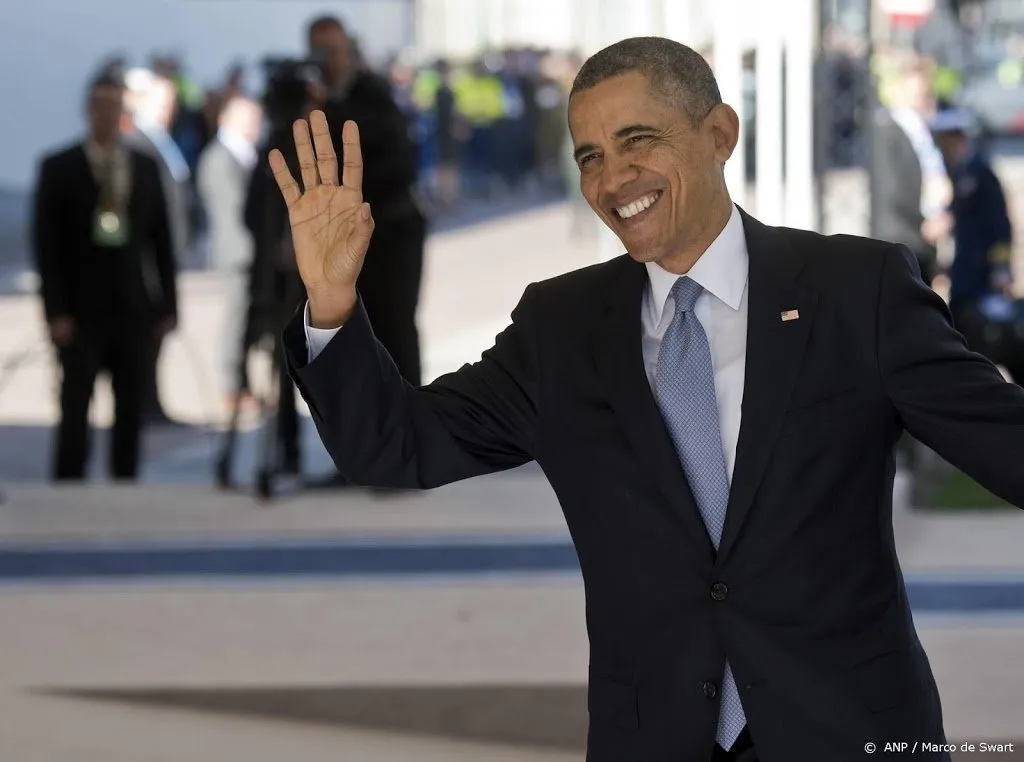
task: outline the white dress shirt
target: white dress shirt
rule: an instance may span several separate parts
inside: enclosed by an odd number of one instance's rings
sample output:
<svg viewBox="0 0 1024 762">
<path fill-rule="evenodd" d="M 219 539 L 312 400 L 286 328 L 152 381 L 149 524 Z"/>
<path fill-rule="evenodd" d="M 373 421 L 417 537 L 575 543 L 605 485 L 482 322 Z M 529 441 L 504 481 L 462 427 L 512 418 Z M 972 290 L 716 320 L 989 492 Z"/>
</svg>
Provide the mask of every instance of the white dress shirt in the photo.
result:
<svg viewBox="0 0 1024 762">
<path fill-rule="evenodd" d="M 748 308 L 747 303 L 748 253 L 742 219 L 736 206 L 724 229 L 692 267 L 687 275 L 704 288 L 694 307 L 694 312 L 707 334 L 713 361 L 716 395 L 727 474 L 731 485 L 740 425 L 741 407 L 744 385 Z M 662 339 L 674 316 L 674 300 L 669 292 L 679 276 L 665 270 L 656 263 L 647 263 L 649 283 L 644 296 L 642 308 L 642 345 L 645 368 L 653 392 L 655 388 L 656 369 Z"/>
<path fill-rule="evenodd" d="M 222 126 L 218 131 L 216 138 L 246 170 L 253 170 L 258 162 L 258 153 L 256 147 L 244 137 Z"/>
<path fill-rule="evenodd" d="M 84 149 L 97 182 L 101 182 L 105 175 L 106 168 L 108 163 L 112 164 L 111 168 L 115 206 L 122 214 L 127 208 L 132 188 L 132 177 L 130 157 L 128 152 L 124 145 L 119 141 L 110 149 L 102 148 L 88 137 L 84 142 Z"/>
<path fill-rule="evenodd" d="M 731 217 L 723 230 L 687 274 L 704 288 L 693 309 L 708 337 L 714 368 L 716 393 L 727 473 L 731 484 L 739 433 L 744 381 L 748 312 L 747 295 L 749 259 L 742 219 L 735 205 Z M 662 339 L 674 315 L 674 301 L 669 292 L 679 276 L 665 270 L 656 263 L 647 263 L 649 281 L 641 306 L 642 347 L 645 370 L 653 391 L 655 387 L 656 368 Z M 331 340 L 338 329 L 317 329 L 310 325 L 309 307 L 307 302 L 304 315 L 309 362 L 313 360 Z"/>
</svg>

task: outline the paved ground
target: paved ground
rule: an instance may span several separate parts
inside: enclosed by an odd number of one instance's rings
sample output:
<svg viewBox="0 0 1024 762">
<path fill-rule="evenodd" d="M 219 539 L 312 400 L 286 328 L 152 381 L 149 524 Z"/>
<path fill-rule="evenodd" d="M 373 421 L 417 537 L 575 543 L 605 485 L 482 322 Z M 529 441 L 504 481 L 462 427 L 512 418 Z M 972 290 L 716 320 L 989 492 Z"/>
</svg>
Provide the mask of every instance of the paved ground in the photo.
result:
<svg viewBox="0 0 1024 762">
<path fill-rule="evenodd" d="M 549 488 L 531 467 L 420 496 L 379 499 L 360 493 L 300 493 L 267 507 L 246 494 L 219 494 L 210 487 L 209 468 L 217 419 L 216 334 L 223 317 L 216 278 L 197 274 L 184 277 L 182 329 L 170 343 L 161 369 L 173 413 L 196 427 L 151 434 L 145 485 L 133 488 L 51 489 L 40 484 L 46 472 L 48 429 L 53 422 L 52 369 L 41 351 L 0 384 L 0 478 L 8 494 L 0 513 L 0 759 L 40 762 L 262 759 L 456 760 L 579 760 L 587 655 L 582 586 L 566 554 L 565 526 Z M 923 517 L 909 507 L 907 483 L 901 478 L 897 490 L 896 540 L 917 607 L 914 614 L 940 684 L 950 738 L 996 741 L 1023 736 L 1020 645 L 1024 630 L 1023 518 L 1014 512 L 965 517 Z M 569 212 L 552 206 L 517 218 L 438 235 L 432 241 L 421 318 L 429 377 L 477 357 L 503 325 L 526 283 L 595 261 L 592 243 L 568 240 Z M 25 297 L 0 300 L 0 356 L 41 344 L 37 306 Z M 328 474 L 330 465 L 310 433 L 311 471 Z M 109 398 L 101 392 L 94 411 L 97 422 L 109 420 Z M 238 472 L 250 473 L 255 446 L 250 438 Z M 333 559 L 327 566 L 296 562 L 317 555 Z M 267 719 L 290 714 L 306 723 Z"/>
</svg>

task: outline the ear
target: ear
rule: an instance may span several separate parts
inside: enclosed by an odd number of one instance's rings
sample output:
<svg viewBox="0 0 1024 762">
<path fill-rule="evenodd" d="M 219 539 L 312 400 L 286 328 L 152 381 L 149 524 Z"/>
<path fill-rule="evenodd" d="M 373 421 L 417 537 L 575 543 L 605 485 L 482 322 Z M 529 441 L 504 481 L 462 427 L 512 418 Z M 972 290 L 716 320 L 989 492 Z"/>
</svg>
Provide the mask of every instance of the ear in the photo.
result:
<svg viewBox="0 0 1024 762">
<path fill-rule="evenodd" d="M 709 113 L 705 120 L 705 129 L 709 130 L 713 141 L 715 156 L 723 164 L 730 158 L 738 143 L 740 130 L 739 117 L 733 108 L 726 104 L 719 104 Z"/>
</svg>

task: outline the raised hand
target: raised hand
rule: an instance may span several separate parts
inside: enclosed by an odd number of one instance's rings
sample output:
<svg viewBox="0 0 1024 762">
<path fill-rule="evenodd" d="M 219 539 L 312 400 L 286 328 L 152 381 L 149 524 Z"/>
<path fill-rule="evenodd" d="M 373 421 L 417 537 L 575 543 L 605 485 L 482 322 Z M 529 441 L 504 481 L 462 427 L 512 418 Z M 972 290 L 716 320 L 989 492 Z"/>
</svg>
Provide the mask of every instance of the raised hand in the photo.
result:
<svg viewBox="0 0 1024 762">
<path fill-rule="evenodd" d="M 309 121 L 297 120 L 292 126 L 302 181 L 302 190 L 289 170 L 282 153 L 275 148 L 269 155 L 270 165 L 287 206 L 297 265 L 308 295 L 312 323 L 316 327 L 333 327 L 345 321 L 356 303 L 356 281 L 362 267 L 373 229 L 371 210 L 362 197 L 363 166 L 357 125 L 350 120 L 343 125 L 344 161 L 340 186 L 338 180 L 338 164 L 325 115 L 322 111 L 312 111 Z"/>
</svg>

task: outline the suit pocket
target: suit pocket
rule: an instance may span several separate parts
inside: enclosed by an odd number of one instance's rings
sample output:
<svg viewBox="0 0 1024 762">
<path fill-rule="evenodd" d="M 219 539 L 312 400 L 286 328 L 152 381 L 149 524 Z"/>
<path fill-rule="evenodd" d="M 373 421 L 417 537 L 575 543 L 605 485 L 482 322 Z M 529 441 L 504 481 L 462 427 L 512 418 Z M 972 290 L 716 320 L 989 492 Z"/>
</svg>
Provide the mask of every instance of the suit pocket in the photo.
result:
<svg viewBox="0 0 1024 762">
<path fill-rule="evenodd" d="M 921 647 L 919 643 L 905 648 L 889 650 L 860 662 L 853 667 L 853 674 L 855 685 L 868 709 L 874 713 L 881 713 L 901 706 L 920 689 L 920 683 L 915 666 L 915 660 Z"/>
<path fill-rule="evenodd" d="M 625 729 L 635 730 L 639 728 L 638 692 L 635 683 L 625 681 L 621 676 L 609 677 L 591 668 L 588 690 L 588 708 L 592 723 L 599 721 L 606 721 Z"/>
</svg>

